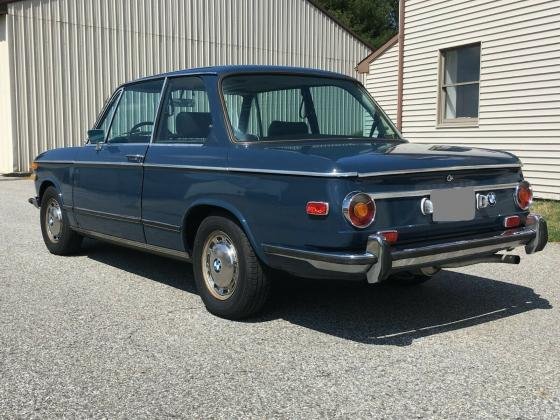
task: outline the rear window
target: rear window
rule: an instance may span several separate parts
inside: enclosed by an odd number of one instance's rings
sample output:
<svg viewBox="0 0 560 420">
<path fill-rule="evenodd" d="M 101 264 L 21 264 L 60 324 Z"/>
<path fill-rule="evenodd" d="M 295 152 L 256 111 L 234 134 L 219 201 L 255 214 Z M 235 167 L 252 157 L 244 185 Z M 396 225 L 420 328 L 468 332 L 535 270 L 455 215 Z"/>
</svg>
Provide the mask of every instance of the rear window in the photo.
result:
<svg viewBox="0 0 560 420">
<path fill-rule="evenodd" d="M 337 138 L 400 139 L 399 134 L 392 123 L 359 84 L 350 80 L 309 76 L 268 74 L 250 74 L 225 77 L 222 85 L 223 93 L 229 119 L 235 136 L 238 141 L 262 141 Z"/>
</svg>

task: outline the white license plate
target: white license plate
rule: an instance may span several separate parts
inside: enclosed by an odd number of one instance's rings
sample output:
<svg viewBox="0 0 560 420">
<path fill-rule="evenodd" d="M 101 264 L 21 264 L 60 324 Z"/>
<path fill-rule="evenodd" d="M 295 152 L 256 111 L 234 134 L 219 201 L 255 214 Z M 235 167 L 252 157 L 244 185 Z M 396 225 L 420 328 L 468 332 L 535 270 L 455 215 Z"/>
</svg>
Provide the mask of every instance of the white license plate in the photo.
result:
<svg viewBox="0 0 560 420">
<path fill-rule="evenodd" d="M 474 219 L 475 215 L 475 207 L 474 190 L 471 186 L 466 188 L 460 188 L 433 190 L 430 198 L 433 204 L 433 221 L 438 222 L 469 221 Z"/>
</svg>

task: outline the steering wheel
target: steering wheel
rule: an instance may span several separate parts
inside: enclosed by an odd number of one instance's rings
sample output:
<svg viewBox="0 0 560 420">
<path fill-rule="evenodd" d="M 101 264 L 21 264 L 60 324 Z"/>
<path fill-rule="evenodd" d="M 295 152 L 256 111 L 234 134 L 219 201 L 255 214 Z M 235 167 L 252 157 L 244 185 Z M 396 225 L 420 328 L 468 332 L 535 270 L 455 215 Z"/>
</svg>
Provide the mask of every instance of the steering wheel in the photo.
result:
<svg viewBox="0 0 560 420">
<path fill-rule="evenodd" d="M 140 127 L 149 126 L 153 126 L 155 122 L 149 121 L 146 121 L 135 124 L 128 133 L 128 139 L 130 143 L 130 138 L 134 135 L 142 133 L 142 131 L 138 129 L 142 128 Z"/>
</svg>

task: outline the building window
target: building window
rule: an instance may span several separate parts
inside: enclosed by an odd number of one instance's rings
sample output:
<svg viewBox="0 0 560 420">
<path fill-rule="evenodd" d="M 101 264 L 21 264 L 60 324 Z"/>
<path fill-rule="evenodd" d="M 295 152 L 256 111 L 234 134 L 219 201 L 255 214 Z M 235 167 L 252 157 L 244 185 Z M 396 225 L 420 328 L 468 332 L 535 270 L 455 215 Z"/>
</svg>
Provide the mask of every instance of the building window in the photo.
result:
<svg viewBox="0 0 560 420">
<path fill-rule="evenodd" d="M 444 126 L 466 126 L 478 124 L 479 102 L 480 56 L 480 44 L 474 44 L 440 51 L 440 74 L 438 124 Z"/>
</svg>

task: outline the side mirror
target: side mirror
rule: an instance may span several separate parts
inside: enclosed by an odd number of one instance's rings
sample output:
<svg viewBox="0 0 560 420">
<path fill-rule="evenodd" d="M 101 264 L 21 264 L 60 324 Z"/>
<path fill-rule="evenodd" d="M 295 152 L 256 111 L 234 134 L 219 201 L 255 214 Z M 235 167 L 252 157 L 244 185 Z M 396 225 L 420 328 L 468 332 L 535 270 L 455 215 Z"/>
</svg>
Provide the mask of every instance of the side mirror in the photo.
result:
<svg viewBox="0 0 560 420">
<path fill-rule="evenodd" d="M 105 134 L 104 130 L 100 129 L 91 129 L 87 131 L 87 141 L 91 144 L 98 144 L 96 143 L 104 142 L 105 138 Z"/>
</svg>

